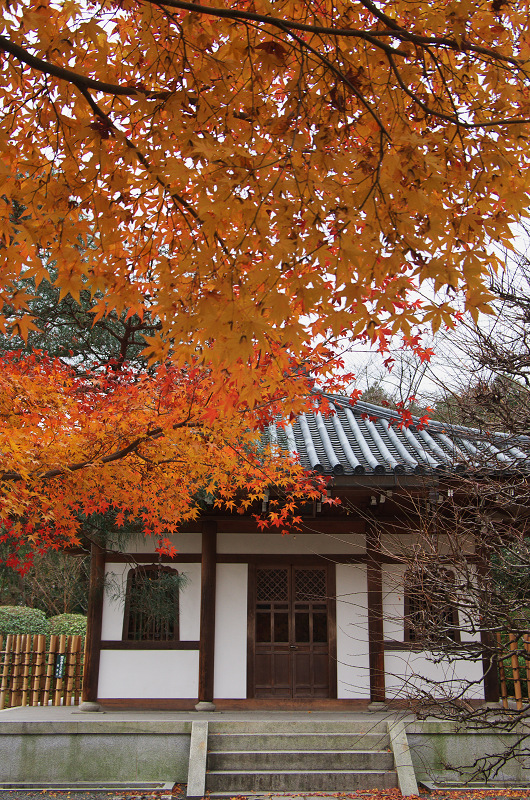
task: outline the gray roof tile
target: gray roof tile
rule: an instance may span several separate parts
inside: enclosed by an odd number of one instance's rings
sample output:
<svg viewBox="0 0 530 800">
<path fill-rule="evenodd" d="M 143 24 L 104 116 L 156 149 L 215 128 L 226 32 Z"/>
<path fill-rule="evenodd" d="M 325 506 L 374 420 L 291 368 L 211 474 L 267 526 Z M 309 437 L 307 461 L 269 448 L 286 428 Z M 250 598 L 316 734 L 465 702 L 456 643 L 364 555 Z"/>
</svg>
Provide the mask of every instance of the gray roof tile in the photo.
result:
<svg viewBox="0 0 530 800">
<path fill-rule="evenodd" d="M 293 424 L 279 425 L 272 423 L 266 438 L 273 444 L 297 454 L 303 466 L 323 474 L 345 475 L 430 472 L 437 471 L 460 472 L 466 469 L 507 470 L 527 470 L 530 466 L 530 436 L 511 437 L 502 433 L 493 433 L 432 421 L 422 428 L 419 419 L 415 417 L 409 427 L 399 427 L 399 414 L 391 409 L 359 401 L 352 405 L 348 397 L 315 394 L 315 412 L 301 414 Z M 319 397 L 325 398 L 331 413 L 321 413 Z"/>
</svg>

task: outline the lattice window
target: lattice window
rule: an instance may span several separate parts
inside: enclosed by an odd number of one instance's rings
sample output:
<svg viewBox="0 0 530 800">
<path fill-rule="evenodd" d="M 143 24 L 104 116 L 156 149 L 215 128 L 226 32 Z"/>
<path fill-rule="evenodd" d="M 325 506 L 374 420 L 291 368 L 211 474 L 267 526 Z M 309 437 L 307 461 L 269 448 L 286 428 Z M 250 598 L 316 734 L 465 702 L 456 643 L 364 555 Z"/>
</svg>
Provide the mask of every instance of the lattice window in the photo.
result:
<svg viewBox="0 0 530 800">
<path fill-rule="evenodd" d="M 284 568 L 276 569 L 258 569 L 257 576 L 256 598 L 258 602 L 275 602 L 288 601 L 288 570 Z"/>
<path fill-rule="evenodd" d="M 320 601 L 325 600 L 327 595 L 326 578 L 326 574 L 325 570 L 319 569 L 297 569 L 295 572 L 295 601 Z"/>
<path fill-rule="evenodd" d="M 179 641 L 179 573 L 174 569 L 157 565 L 146 565 L 130 570 L 127 582 L 123 636 L 124 640 L 139 641 Z"/>
</svg>

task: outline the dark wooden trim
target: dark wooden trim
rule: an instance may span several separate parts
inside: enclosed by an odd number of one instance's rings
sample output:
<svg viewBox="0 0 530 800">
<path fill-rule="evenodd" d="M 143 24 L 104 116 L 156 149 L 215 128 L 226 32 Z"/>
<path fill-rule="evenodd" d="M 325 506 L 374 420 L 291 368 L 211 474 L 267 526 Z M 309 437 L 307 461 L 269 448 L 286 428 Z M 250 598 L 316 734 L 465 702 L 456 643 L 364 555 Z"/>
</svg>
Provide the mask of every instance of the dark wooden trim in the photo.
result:
<svg viewBox="0 0 530 800">
<path fill-rule="evenodd" d="M 101 650 L 194 650 L 200 650 L 200 641 L 155 641 L 143 640 L 139 641 L 131 640 L 106 640 L 101 642 Z"/>
<path fill-rule="evenodd" d="M 385 702 L 385 672 L 383 638 L 383 610 L 381 556 L 380 533 L 376 526 L 367 524 L 366 534 L 367 568 L 367 594 L 368 616 L 369 661 L 370 679 L 370 696 L 371 702 Z"/>
<path fill-rule="evenodd" d="M 298 535 L 318 533 L 325 534 L 332 532 L 337 534 L 358 533 L 364 533 L 364 521 L 362 516 L 346 515 L 341 511 L 335 510 L 333 516 L 324 516 L 325 511 L 316 517 L 304 517 L 301 524 L 302 531 L 292 531 Z M 279 533 L 273 530 L 264 531 L 258 527 L 256 520 L 250 516 L 235 514 L 229 517 L 220 515 L 202 518 L 217 523 L 218 533 L 238 533 L 242 534 L 269 533 Z M 195 522 L 182 527 L 181 532 L 186 533 L 200 533 L 200 522 Z M 305 525 L 309 530 L 304 530 Z"/>
<path fill-rule="evenodd" d="M 330 699 L 337 701 L 337 667 L 338 663 L 337 656 L 337 636 L 336 613 L 336 570 L 334 564 L 328 564 L 327 576 L 328 598 L 328 635 L 329 657 L 329 689 Z"/>
<path fill-rule="evenodd" d="M 164 565 L 177 565 L 180 563 L 200 563 L 202 554 L 198 553 L 189 554 L 183 553 L 178 553 L 175 557 L 161 556 L 154 551 L 150 552 L 124 554 L 112 553 L 107 554 L 106 563 L 129 563 L 133 568 L 139 565 L 158 562 L 160 559 Z"/>
<path fill-rule="evenodd" d="M 248 570 L 247 618 L 247 699 L 254 699 L 255 691 L 255 616 L 256 606 L 255 602 L 256 586 L 256 563 L 249 563 Z"/>
<path fill-rule="evenodd" d="M 486 630 L 481 630 L 482 658 L 483 668 L 484 698 L 486 702 L 498 703 L 500 698 L 500 683 L 498 666 L 498 662 L 496 656 L 497 650 L 494 646 L 494 640 L 490 631 Z"/>
<path fill-rule="evenodd" d="M 215 630 L 216 578 L 217 527 L 215 522 L 207 520 L 202 523 L 201 595 L 199 668 L 198 695 L 198 701 L 213 701 L 214 685 Z"/>
<path fill-rule="evenodd" d="M 98 689 L 100 659 L 105 570 L 105 550 L 95 543 L 91 547 L 91 556 L 86 639 L 83 677 L 82 702 L 96 702 Z"/>
<path fill-rule="evenodd" d="M 103 709 L 116 710 L 134 709 L 149 710 L 172 711 L 193 711 L 195 717 L 197 717 L 195 711 L 196 699 L 155 698 L 150 699 L 142 698 L 99 698 L 98 701 Z M 141 723 L 141 719 L 137 721 Z"/>
</svg>

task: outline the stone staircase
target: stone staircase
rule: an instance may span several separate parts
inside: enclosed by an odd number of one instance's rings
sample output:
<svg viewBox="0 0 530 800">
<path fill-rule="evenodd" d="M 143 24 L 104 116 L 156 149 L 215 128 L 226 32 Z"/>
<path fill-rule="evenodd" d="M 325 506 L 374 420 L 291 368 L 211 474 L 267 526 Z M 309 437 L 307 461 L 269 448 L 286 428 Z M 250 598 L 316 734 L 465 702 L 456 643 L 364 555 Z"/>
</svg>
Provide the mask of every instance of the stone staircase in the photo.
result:
<svg viewBox="0 0 530 800">
<path fill-rule="evenodd" d="M 238 794 L 312 792 L 346 792 L 364 789 L 387 789 L 397 787 L 398 781 L 386 722 L 373 720 L 368 716 L 366 721 L 332 719 L 326 720 L 273 720 L 217 721 L 209 723 L 206 783 L 206 790 L 214 796 L 233 796 Z"/>
</svg>

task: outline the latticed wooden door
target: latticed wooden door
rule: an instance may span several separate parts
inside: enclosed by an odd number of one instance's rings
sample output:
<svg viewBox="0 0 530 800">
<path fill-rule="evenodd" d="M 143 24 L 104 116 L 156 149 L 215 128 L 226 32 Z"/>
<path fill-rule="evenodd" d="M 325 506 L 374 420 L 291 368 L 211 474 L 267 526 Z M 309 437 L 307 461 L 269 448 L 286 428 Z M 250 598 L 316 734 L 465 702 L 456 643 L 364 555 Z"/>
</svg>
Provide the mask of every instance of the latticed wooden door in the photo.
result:
<svg viewBox="0 0 530 800">
<path fill-rule="evenodd" d="M 257 567 L 255 573 L 253 636 L 253 688 L 255 697 L 296 698 L 325 698 L 330 696 L 330 640 L 329 608 L 330 604 L 328 571 L 326 567 L 290 566 Z"/>
</svg>

